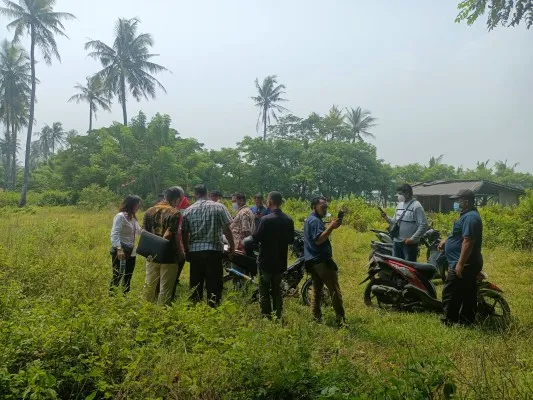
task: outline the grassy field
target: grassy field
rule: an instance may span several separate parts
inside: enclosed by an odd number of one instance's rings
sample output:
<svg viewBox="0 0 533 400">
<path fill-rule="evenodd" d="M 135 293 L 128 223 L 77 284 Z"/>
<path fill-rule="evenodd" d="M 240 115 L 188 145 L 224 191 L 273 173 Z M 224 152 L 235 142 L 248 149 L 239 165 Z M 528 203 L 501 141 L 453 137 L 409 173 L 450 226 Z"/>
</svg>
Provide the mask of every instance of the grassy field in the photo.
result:
<svg viewBox="0 0 533 400">
<path fill-rule="evenodd" d="M 101 399 L 294 399 L 298 398 L 347 399 L 532 399 L 533 392 L 533 255 L 500 248 L 485 252 L 485 264 L 489 279 L 503 288 L 513 315 L 513 324 L 509 331 L 501 333 L 486 332 L 475 328 L 443 327 L 435 314 L 387 313 L 365 307 L 362 300 L 363 287 L 357 284 L 365 277 L 371 234 L 362 234 L 344 226 L 333 235 L 334 255 L 339 265 L 348 323 L 348 329 L 335 329 L 332 310 L 328 310 L 323 325 L 312 322 L 310 311 L 297 298 L 285 300 L 285 324 L 259 319 L 258 304 L 248 304 L 248 295 L 227 292 L 221 308 L 213 310 L 201 305 L 192 308 L 187 301 L 188 288 L 182 283 L 178 300 L 173 307 L 165 308 L 145 303 L 141 297 L 144 274 L 144 259 L 138 258 L 131 291 L 127 297 L 108 295 L 108 282 L 110 277 L 109 232 L 114 212 L 110 211 L 95 213 L 67 207 L 26 210 L 2 209 L 0 227 L 0 399 Z"/>
</svg>

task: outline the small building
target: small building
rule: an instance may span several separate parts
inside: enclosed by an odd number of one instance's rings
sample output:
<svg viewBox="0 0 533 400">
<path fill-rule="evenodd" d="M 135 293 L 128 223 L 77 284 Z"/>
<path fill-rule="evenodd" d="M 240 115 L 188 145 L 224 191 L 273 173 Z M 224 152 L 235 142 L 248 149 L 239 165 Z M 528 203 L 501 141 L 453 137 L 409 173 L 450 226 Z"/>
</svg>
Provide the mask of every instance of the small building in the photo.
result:
<svg viewBox="0 0 533 400">
<path fill-rule="evenodd" d="M 447 181 L 441 180 L 415 184 L 412 185 L 414 197 L 420 202 L 426 211 L 431 212 L 439 212 L 446 213 L 452 211 L 454 200 L 449 199 L 449 196 L 456 195 L 460 189 L 471 189 L 476 195 L 476 202 L 479 207 L 491 203 L 498 203 L 504 205 L 518 205 L 519 199 L 525 192 L 521 189 L 483 180 L 451 180 Z"/>
</svg>

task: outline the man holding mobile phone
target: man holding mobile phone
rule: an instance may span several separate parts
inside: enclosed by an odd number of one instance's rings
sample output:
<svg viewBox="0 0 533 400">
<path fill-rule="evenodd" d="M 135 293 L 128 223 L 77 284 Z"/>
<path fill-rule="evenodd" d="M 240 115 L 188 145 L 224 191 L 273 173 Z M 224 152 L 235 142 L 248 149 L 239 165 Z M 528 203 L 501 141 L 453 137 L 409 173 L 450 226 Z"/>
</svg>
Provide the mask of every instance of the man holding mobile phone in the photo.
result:
<svg viewBox="0 0 533 400">
<path fill-rule="evenodd" d="M 397 188 L 397 194 L 398 204 L 396 208 L 394 217 L 388 217 L 384 211 L 380 209 L 382 217 L 388 222 L 391 227 L 390 232 L 394 242 L 393 251 L 393 256 L 408 261 L 416 262 L 417 260 L 419 241 L 428 228 L 427 219 L 423 207 L 417 200 L 413 198 L 413 190 L 411 186 L 406 183 Z M 393 229 L 396 225 L 397 229 Z"/>
<path fill-rule="evenodd" d="M 304 252 L 306 267 L 311 274 L 313 285 L 313 295 L 311 305 L 313 316 L 316 321 L 320 322 L 322 318 L 321 302 L 323 295 L 323 288 L 325 284 L 328 289 L 332 298 L 333 307 L 336 313 L 337 323 L 341 326 L 345 324 L 345 313 L 343 305 L 342 295 L 338 280 L 338 268 L 332 257 L 332 248 L 330 240 L 330 235 L 335 229 L 339 228 L 342 222 L 343 212 L 339 213 L 339 218 L 332 220 L 326 228 L 323 219 L 327 214 L 328 204 L 327 199 L 322 196 L 317 196 L 311 202 L 311 207 L 313 211 L 310 216 L 306 219 L 304 226 Z"/>
</svg>

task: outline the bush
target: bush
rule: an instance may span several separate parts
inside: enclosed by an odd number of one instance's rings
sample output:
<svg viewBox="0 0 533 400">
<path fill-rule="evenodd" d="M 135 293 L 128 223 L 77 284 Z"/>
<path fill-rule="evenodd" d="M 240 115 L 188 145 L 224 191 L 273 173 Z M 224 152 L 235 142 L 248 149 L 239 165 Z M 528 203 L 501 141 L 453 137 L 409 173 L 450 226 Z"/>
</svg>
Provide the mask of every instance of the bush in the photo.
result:
<svg viewBox="0 0 533 400">
<path fill-rule="evenodd" d="M 92 184 L 81 191 L 79 198 L 78 205 L 84 208 L 92 210 L 100 210 L 105 208 L 111 205 L 115 205 L 119 203 L 119 199 L 117 195 L 116 195 L 107 188 L 101 187 L 95 184 Z"/>
<path fill-rule="evenodd" d="M 3 207 L 17 207 L 18 205 L 19 200 L 20 196 L 20 193 L 16 192 L 6 191 L 0 191 L 0 208 Z"/>
<path fill-rule="evenodd" d="M 18 207 L 20 196 L 20 191 L 0 191 L 0 208 L 5 207 Z M 27 192 L 27 205 L 34 205 L 37 203 L 39 195 L 33 192 Z"/>
<path fill-rule="evenodd" d="M 71 192 L 67 192 L 55 190 L 50 190 L 39 194 L 39 199 L 37 202 L 37 206 L 63 206 L 72 205 L 76 203 L 76 196 Z"/>
</svg>

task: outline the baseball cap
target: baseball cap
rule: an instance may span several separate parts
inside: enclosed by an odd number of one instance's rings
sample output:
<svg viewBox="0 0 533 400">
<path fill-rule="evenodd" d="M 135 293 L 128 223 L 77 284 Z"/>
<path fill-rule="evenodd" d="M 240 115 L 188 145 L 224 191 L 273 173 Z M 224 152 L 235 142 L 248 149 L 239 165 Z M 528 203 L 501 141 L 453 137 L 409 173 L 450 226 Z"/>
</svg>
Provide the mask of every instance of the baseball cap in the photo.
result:
<svg viewBox="0 0 533 400">
<path fill-rule="evenodd" d="M 472 190 L 466 189 L 460 189 L 457 194 L 449 197 L 451 199 L 458 199 L 462 198 L 467 199 L 475 199 L 475 194 Z"/>
</svg>

